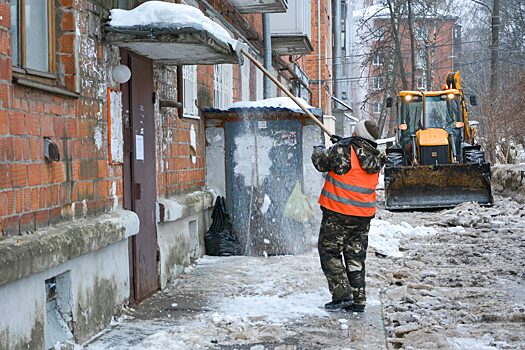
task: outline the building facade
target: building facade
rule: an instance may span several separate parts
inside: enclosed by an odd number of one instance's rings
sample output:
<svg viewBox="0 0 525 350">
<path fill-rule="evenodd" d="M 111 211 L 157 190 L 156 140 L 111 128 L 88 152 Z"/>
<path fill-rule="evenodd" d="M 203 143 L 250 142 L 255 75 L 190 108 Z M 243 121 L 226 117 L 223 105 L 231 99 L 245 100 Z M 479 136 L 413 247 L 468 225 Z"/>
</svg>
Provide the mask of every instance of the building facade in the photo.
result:
<svg viewBox="0 0 525 350">
<path fill-rule="evenodd" d="M 142 300 L 164 286 L 194 260 L 204 254 L 203 236 L 208 227 L 215 194 L 207 189 L 205 125 L 200 110 L 205 107 L 225 108 L 238 100 L 257 100 L 263 97 L 262 73 L 249 61 L 240 62 L 224 55 L 229 50 L 205 40 L 185 47 L 193 62 L 179 56 L 156 58 L 140 53 L 143 42 L 137 38 L 123 44 L 131 36 L 125 31 L 111 31 L 109 23 L 111 9 L 132 9 L 145 1 L 127 0 L 104 1 L 98 0 L 0 0 L 0 313 L 14 316 L 0 318 L 0 349 L 24 348 L 50 348 L 57 341 L 71 340 L 82 343 L 108 324 L 115 311 L 123 304 Z M 301 1 L 312 21 L 292 37 L 273 32 L 272 71 L 287 88 L 330 114 L 331 67 L 330 1 Z M 182 3 L 198 8 L 233 37 L 247 44 L 250 52 L 262 61 L 264 50 L 262 12 L 280 12 L 295 8 L 284 0 L 261 2 L 253 0 L 187 0 Z M 297 52 L 278 52 L 278 45 L 289 42 L 304 45 Z M 121 82 L 117 72 L 124 65 L 131 70 L 131 78 Z M 177 34 L 155 45 L 179 45 Z M 203 58 L 201 52 L 213 52 L 209 59 Z M 284 95 L 274 87 L 272 95 Z"/>
<path fill-rule="evenodd" d="M 438 8 L 433 15 L 418 15 L 416 8 L 413 20 L 414 67 L 412 64 L 412 47 L 410 30 L 405 12 L 401 16 L 397 30 L 399 45 L 399 56 L 395 51 L 395 41 L 391 27 L 390 14 L 388 8 L 374 2 L 365 1 L 364 3 L 356 4 L 353 12 L 352 33 L 352 54 L 351 74 L 352 104 L 357 117 L 371 119 L 383 124 L 383 136 L 391 136 L 392 116 L 386 109 L 386 97 L 395 96 L 397 92 L 404 89 L 412 90 L 440 90 L 448 73 L 459 69 L 461 52 L 461 27 L 456 24 L 456 18 L 446 13 L 441 13 Z M 403 65 L 403 72 L 398 66 Z M 403 76 L 406 82 L 404 87 Z"/>
</svg>

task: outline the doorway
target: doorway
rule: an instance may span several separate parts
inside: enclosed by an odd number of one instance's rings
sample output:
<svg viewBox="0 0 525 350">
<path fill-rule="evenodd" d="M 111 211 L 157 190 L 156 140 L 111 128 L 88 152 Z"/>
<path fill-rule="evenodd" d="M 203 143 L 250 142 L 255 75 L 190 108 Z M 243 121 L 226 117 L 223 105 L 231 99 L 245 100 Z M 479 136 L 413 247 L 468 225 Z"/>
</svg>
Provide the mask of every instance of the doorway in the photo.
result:
<svg viewBox="0 0 525 350">
<path fill-rule="evenodd" d="M 124 147 L 125 151 L 124 160 L 124 208 L 135 212 L 140 219 L 139 233 L 130 239 L 130 248 L 129 252 L 131 291 L 130 300 L 136 302 L 140 301 L 151 295 L 159 288 L 157 259 L 158 251 L 156 231 L 156 163 L 155 140 L 153 66 L 153 61 L 125 50 L 121 50 L 121 61 L 130 68 L 132 74 L 129 82 L 122 86 L 124 125 Z"/>
</svg>

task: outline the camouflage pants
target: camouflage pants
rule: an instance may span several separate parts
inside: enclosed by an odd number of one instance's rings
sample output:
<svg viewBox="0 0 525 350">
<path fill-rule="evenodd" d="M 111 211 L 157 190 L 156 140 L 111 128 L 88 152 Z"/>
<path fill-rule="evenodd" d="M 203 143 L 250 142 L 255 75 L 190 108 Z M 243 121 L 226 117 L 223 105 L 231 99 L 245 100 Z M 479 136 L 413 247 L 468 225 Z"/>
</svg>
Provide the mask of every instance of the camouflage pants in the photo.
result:
<svg viewBox="0 0 525 350">
<path fill-rule="evenodd" d="M 365 264 L 368 241 L 368 234 L 370 227 L 370 219 L 360 219 L 352 220 L 352 217 L 341 219 L 341 215 L 335 215 L 324 212 L 319 235 L 318 248 L 322 270 L 327 278 L 329 289 L 332 295 L 332 300 L 353 299 L 355 304 L 366 304 L 365 283 Z"/>
</svg>

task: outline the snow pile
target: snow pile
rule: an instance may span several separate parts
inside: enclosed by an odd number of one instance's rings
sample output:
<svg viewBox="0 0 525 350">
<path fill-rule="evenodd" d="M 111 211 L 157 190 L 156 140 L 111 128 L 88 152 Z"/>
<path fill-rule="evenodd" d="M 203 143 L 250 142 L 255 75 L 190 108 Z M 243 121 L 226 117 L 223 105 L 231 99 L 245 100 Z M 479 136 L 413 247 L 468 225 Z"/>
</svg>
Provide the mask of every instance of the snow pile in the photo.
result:
<svg viewBox="0 0 525 350">
<path fill-rule="evenodd" d="M 110 26 L 115 27 L 129 27 L 154 25 L 181 28 L 194 28 L 198 30 L 206 30 L 220 40 L 235 46 L 236 42 L 226 30 L 206 16 L 199 9 L 189 5 L 168 3 L 161 1 L 148 1 L 131 10 L 127 10 L 115 9 L 111 10 L 111 17 Z"/>
<path fill-rule="evenodd" d="M 432 235 L 437 233 L 436 229 L 429 227 L 414 227 L 405 222 L 401 222 L 399 225 L 393 224 L 387 221 L 376 219 L 372 220 L 369 235 L 369 239 L 368 246 L 374 251 L 379 254 L 391 257 L 402 257 L 403 255 L 399 250 L 399 245 L 400 239 L 418 236 Z"/>
<path fill-rule="evenodd" d="M 492 176 L 491 181 L 493 189 L 493 192 L 500 193 L 511 197 L 518 202 L 525 203 L 525 187 L 524 183 L 525 173 L 525 164 L 518 164 L 516 165 L 496 165 L 492 167 Z"/>
<path fill-rule="evenodd" d="M 302 111 L 300 107 L 289 97 L 279 97 L 275 98 L 271 98 L 262 100 L 254 101 L 240 101 L 235 103 L 231 105 L 228 109 L 229 110 L 240 108 L 281 108 L 288 109 L 294 111 Z M 297 98 L 304 107 L 308 109 L 314 108 L 308 104 L 305 100 L 301 98 Z"/>
</svg>

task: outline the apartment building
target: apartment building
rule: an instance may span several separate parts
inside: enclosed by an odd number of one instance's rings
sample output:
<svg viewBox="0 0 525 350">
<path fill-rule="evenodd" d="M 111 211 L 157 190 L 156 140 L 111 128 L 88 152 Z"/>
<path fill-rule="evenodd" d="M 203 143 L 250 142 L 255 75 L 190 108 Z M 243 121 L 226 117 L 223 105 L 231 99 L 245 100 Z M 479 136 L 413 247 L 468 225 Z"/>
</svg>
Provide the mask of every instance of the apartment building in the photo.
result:
<svg viewBox="0 0 525 350">
<path fill-rule="evenodd" d="M 388 119 L 384 101 L 387 96 L 395 96 L 396 92 L 403 89 L 402 74 L 398 67 L 396 55 L 392 49 L 393 37 L 390 30 L 390 16 L 388 8 L 370 1 L 354 5 L 352 28 L 352 54 L 354 58 L 351 71 L 352 103 L 356 116 L 360 118 L 370 118 L 379 121 L 381 116 Z M 413 22 L 414 34 L 415 79 L 412 83 L 412 68 L 410 31 L 406 17 L 402 17 L 399 23 L 399 44 L 403 67 L 408 89 L 423 90 L 441 89 L 448 72 L 454 71 L 460 68 L 461 44 L 461 27 L 457 24 L 454 16 L 436 10 L 434 14 L 430 9 L 425 16 L 415 16 Z M 389 133 L 390 120 L 387 120 L 383 132 L 383 137 Z"/>
</svg>

